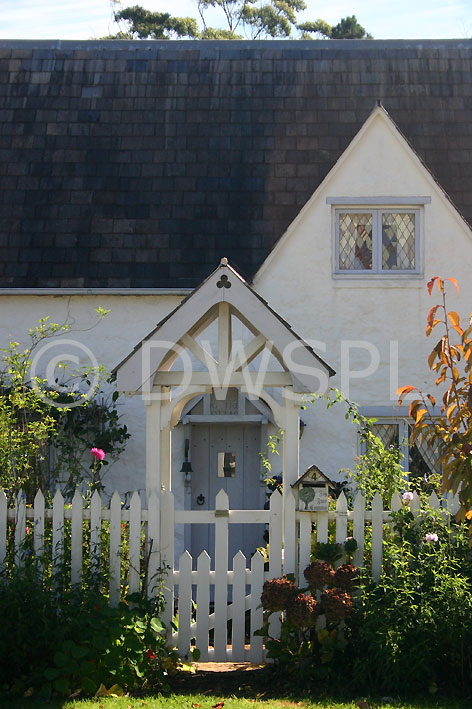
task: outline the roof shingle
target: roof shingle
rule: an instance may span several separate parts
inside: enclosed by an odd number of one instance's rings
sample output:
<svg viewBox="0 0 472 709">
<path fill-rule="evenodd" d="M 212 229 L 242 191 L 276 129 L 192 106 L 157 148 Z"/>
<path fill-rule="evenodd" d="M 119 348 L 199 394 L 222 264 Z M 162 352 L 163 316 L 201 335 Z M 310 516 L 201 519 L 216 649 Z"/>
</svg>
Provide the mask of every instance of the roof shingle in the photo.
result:
<svg viewBox="0 0 472 709">
<path fill-rule="evenodd" d="M 0 50 L 0 288 L 86 287 L 145 288 L 195 287 L 224 254 L 249 281 L 281 235 L 354 137 L 379 99 L 466 219 L 472 222 L 472 40 L 437 41 L 273 41 L 255 42 L 1 41 Z"/>
</svg>

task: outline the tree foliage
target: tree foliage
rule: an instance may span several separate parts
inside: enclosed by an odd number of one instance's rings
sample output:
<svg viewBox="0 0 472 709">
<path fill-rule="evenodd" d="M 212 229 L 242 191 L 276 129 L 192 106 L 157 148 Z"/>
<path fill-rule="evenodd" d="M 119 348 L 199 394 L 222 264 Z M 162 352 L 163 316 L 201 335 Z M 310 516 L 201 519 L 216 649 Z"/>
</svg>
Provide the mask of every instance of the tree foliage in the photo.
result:
<svg viewBox="0 0 472 709">
<path fill-rule="evenodd" d="M 301 31 L 301 39 L 311 39 L 313 35 L 318 35 L 324 38 L 331 39 L 373 39 L 372 35 L 366 31 L 364 27 L 358 22 L 356 16 L 352 15 L 341 19 L 336 25 L 332 26 L 320 18 L 314 22 L 307 22 L 297 25 L 297 29 Z"/>
<path fill-rule="evenodd" d="M 304 0 L 226 0 L 198 0 L 197 5 L 201 26 L 194 17 L 176 17 L 167 12 L 152 12 L 138 5 L 120 9 L 114 13 L 114 18 L 117 23 L 125 22 L 125 28 L 107 38 L 114 39 L 177 39 L 181 38 L 196 39 L 259 39 L 296 37 L 302 39 L 313 39 L 315 35 L 326 38 L 341 39 L 368 39 L 372 38 L 358 22 L 354 15 L 341 19 L 337 25 L 333 26 L 322 20 L 297 24 L 297 13 L 306 9 L 306 4 Z M 208 25 L 207 18 L 209 9 L 221 11 L 222 23 L 227 27 L 217 28 Z"/>
<path fill-rule="evenodd" d="M 401 387 L 398 391 L 400 405 L 408 394 L 416 392 L 419 396 L 410 403 L 409 412 L 415 421 L 412 434 L 412 442 L 419 436 L 424 437 L 431 444 L 438 444 L 440 452 L 440 461 L 443 467 L 443 490 L 458 493 L 462 506 L 459 515 L 461 519 L 472 518 L 472 512 L 469 511 L 472 506 L 472 314 L 462 328 L 459 313 L 448 309 L 446 299 L 446 281 L 452 283 L 458 291 L 457 281 L 453 278 L 443 279 L 436 276 L 427 283 L 430 297 L 435 283 L 441 296 L 441 301 L 430 310 L 427 320 L 426 335 L 430 336 L 440 325 L 443 333 L 428 357 L 429 369 L 436 374 L 436 385 L 443 389 L 441 413 L 435 418 L 432 409 L 436 404 L 435 396 L 425 393 L 416 387 L 409 385 Z"/>
</svg>

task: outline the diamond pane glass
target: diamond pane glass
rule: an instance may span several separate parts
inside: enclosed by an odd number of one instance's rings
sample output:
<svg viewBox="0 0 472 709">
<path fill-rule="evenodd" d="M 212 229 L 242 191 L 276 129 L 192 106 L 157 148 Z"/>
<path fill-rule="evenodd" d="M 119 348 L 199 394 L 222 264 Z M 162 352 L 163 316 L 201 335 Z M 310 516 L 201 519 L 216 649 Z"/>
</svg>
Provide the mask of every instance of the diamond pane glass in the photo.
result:
<svg viewBox="0 0 472 709">
<path fill-rule="evenodd" d="M 339 216 L 339 268 L 342 270 L 372 270 L 372 214 L 341 213 Z"/>
<path fill-rule="evenodd" d="M 415 268 L 415 213 L 382 213 L 382 270 L 411 270 Z"/>
<path fill-rule="evenodd" d="M 431 473 L 441 473 L 441 466 L 439 462 L 439 450 L 437 445 L 430 445 L 424 440 L 417 439 L 409 448 L 409 469 L 411 477 L 415 477 L 428 478 Z M 412 428 L 409 425 L 409 435 L 411 435 Z"/>
<path fill-rule="evenodd" d="M 382 442 L 386 448 L 392 445 L 397 448 L 399 447 L 399 428 L 398 424 L 394 423 L 384 423 L 380 424 L 373 424 L 373 432 Z"/>
</svg>

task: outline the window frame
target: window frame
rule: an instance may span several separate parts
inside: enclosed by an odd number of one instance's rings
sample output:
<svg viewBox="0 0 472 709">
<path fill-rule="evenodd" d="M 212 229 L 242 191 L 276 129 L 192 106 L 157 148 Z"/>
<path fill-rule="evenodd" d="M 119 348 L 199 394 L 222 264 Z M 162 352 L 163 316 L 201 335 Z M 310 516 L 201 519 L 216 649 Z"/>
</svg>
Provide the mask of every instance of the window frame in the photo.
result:
<svg viewBox="0 0 472 709">
<path fill-rule="evenodd" d="M 414 420 L 407 416 L 398 416 L 400 417 L 389 416 L 373 415 L 372 418 L 375 418 L 374 426 L 377 424 L 393 424 L 398 426 L 398 435 L 399 445 L 402 455 L 402 459 L 400 463 L 405 473 L 407 473 L 407 481 L 410 477 L 410 464 L 409 427 L 413 426 Z M 360 455 L 365 452 L 365 448 L 361 447 L 359 451 Z"/>
<path fill-rule="evenodd" d="M 421 245 L 422 241 L 421 237 L 423 218 L 423 211 L 419 205 L 406 206 L 367 204 L 363 206 L 357 204 L 353 206 L 347 206 L 336 205 L 333 211 L 334 233 L 334 275 L 338 277 L 359 278 L 398 278 L 421 277 L 422 255 Z M 406 213 L 415 215 L 415 269 L 382 269 L 382 216 L 385 212 L 395 214 Z M 340 214 L 372 214 L 372 269 L 341 269 L 339 261 L 340 249 Z"/>
</svg>

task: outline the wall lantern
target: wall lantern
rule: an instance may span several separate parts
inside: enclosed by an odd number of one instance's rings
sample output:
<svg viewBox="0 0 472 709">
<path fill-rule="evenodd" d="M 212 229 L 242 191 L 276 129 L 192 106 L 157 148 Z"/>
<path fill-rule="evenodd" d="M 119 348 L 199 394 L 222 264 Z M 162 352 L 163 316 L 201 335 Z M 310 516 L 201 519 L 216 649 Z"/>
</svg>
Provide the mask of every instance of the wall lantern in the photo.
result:
<svg viewBox="0 0 472 709">
<path fill-rule="evenodd" d="M 335 490 L 335 484 L 315 465 L 311 465 L 292 486 L 296 495 L 297 503 L 297 509 L 302 512 L 305 511 L 328 511 L 329 505 L 329 490 Z"/>
<path fill-rule="evenodd" d="M 185 440 L 185 445 L 184 460 L 181 468 L 181 472 L 185 474 L 185 482 L 190 480 L 191 473 L 194 473 L 192 468 L 191 463 L 188 458 L 189 456 L 189 440 L 187 437 Z"/>
</svg>

